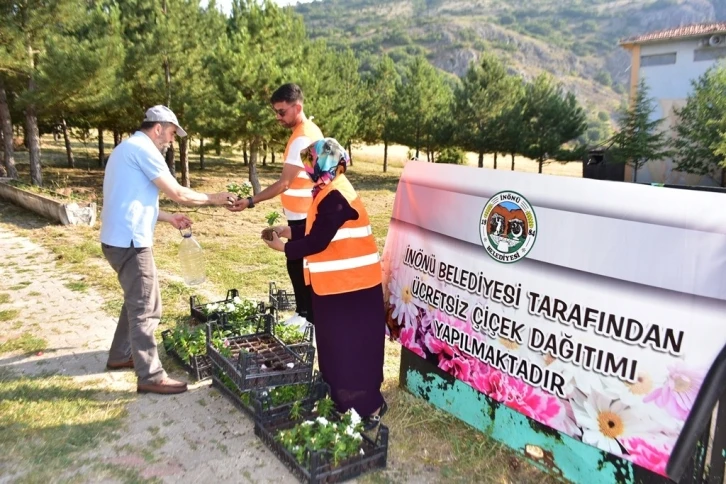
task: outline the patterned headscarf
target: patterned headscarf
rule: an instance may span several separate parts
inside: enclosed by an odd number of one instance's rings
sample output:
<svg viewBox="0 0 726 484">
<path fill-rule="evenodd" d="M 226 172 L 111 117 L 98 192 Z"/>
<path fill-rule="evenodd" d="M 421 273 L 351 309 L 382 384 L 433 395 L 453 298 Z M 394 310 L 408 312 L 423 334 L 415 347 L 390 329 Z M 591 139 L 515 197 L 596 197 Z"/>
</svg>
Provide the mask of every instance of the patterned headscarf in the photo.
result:
<svg viewBox="0 0 726 484">
<path fill-rule="evenodd" d="M 345 172 L 350 160 L 348 154 L 342 146 L 333 138 L 325 138 L 310 145 L 307 149 L 307 155 L 304 162 L 306 171 L 315 184 L 312 194 L 313 198 L 328 184 L 339 174 Z"/>
</svg>

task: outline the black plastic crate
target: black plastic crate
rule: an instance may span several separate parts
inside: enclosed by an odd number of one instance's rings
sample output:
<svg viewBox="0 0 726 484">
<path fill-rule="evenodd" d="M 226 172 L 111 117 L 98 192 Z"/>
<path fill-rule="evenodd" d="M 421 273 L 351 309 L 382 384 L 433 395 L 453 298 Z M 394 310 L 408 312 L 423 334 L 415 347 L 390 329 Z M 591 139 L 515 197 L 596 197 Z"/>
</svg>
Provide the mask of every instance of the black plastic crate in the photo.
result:
<svg viewBox="0 0 726 484">
<path fill-rule="evenodd" d="M 296 306 L 295 301 L 294 292 L 281 289 L 277 289 L 275 282 L 269 282 L 269 305 L 279 311 L 289 311 L 294 310 Z"/>
<path fill-rule="evenodd" d="M 162 342 L 166 353 L 171 357 L 191 375 L 197 380 L 200 381 L 204 380 L 212 376 L 213 365 L 210 358 L 206 355 L 197 355 L 190 357 L 189 363 L 185 362 L 183 358 L 174 350 L 171 338 L 172 330 L 166 330 L 161 333 L 162 338 Z"/>
<path fill-rule="evenodd" d="M 190 296 L 190 311 L 193 319 L 200 323 L 204 323 L 212 321 L 219 321 L 221 318 L 223 313 L 216 312 L 209 316 L 204 314 L 203 307 L 209 304 L 219 304 L 232 302 L 235 297 L 239 297 L 239 293 L 237 289 L 231 289 L 227 291 L 227 294 L 225 300 L 206 303 L 200 303 L 197 296 Z M 260 313 L 265 313 L 267 308 L 264 302 L 260 302 L 257 306 L 257 311 Z"/>
<path fill-rule="evenodd" d="M 290 346 L 286 345 L 273 334 L 273 316 L 269 314 L 263 316 L 265 323 L 264 331 L 249 335 L 226 338 L 232 353 L 232 357 L 225 357 L 211 344 L 213 325 L 207 325 L 207 354 L 211 359 L 214 366 L 228 375 L 241 391 L 245 391 L 298 383 L 308 383 L 312 378 L 312 372 L 315 349 L 312 344 L 306 343 Z M 292 369 L 287 365 L 292 364 Z"/>
<path fill-rule="evenodd" d="M 226 375 L 217 368 L 212 372 L 212 386 L 228 399 L 239 410 L 253 418 L 266 422 L 284 415 L 288 415 L 295 401 L 274 405 L 268 392 L 261 390 L 243 392 L 238 389 L 232 380 L 227 377 L 228 385 L 224 381 Z M 299 401 L 302 408 L 311 411 L 317 401 L 325 397 L 329 392 L 328 386 L 317 373 L 309 383 L 306 396 Z"/>
<path fill-rule="evenodd" d="M 316 402 L 324 398 L 330 394 L 330 388 L 323 380 L 320 374 L 316 372 L 311 380 L 308 384 L 308 388 L 306 396 L 300 400 L 288 402 L 276 405 L 273 402 L 269 392 L 253 392 L 251 402 L 254 409 L 254 418 L 265 423 L 288 417 L 291 409 L 298 402 L 301 409 L 306 412 L 312 412 Z"/>
<path fill-rule="evenodd" d="M 388 438 L 388 429 L 384 424 L 379 424 L 375 441 L 363 433 L 361 445 L 364 455 L 357 455 L 341 462 L 333 468 L 332 457 L 329 452 L 319 451 L 310 452 L 309 465 L 303 465 L 279 442 L 275 440 L 275 436 L 279 430 L 287 430 L 295 426 L 299 422 L 290 420 L 288 416 L 280 416 L 267 422 L 255 420 L 255 433 L 262 441 L 295 476 L 303 483 L 329 483 L 342 482 L 359 476 L 365 473 L 383 469 L 387 466 Z M 303 412 L 303 417 L 308 420 L 317 417 L 314 413 Z"/>
</svg>

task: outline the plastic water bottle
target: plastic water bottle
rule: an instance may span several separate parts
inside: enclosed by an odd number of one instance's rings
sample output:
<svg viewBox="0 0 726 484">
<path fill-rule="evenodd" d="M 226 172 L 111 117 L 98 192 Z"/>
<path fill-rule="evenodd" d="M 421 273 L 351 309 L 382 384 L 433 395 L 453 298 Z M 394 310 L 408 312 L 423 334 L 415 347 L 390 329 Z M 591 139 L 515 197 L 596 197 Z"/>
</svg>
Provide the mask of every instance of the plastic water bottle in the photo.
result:
<svg viewBox="0 0 726 484">
<path fill-rule="evenodd" d="M 183 238 L 179 246 L 179 251 L 178 251 L 183 277 L 187 285 L 195 285 L 203 283 L 206 278 L 204 257 L 202 248 L 198 242 L 194 239 L 190 228 L 188 233 L 180 232 Z"/>
</svg>

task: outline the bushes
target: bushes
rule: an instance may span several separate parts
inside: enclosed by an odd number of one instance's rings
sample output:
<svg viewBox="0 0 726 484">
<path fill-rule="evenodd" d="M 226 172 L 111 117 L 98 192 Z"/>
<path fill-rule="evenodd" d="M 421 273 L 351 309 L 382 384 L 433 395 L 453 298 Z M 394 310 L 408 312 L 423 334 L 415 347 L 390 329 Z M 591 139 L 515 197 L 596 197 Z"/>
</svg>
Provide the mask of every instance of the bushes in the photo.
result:
<svg viewBox="0 0 726 484">
<path fill-rule="evenodd" d="M 444 148 L 439 154 L 437 159 L 435 161 L 438 163 L 462 165 L 465 163 L 465 154 L 462 150 L 455 148 Z"/>
</svg>

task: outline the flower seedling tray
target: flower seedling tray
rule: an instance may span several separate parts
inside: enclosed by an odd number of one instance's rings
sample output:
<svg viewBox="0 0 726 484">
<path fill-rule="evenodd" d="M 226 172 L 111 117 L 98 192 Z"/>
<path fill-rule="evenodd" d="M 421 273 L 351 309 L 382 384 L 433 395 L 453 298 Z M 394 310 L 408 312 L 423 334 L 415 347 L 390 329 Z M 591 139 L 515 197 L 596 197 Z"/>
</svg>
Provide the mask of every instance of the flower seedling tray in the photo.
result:
<svg viewBox="0 0 726 484">
<path fill-rule="evenodd" d="M 204 323 L 212 321 L 218 321 L 224 313 L 216 312 L 209 315 L 206 315 L 203 308 L 209 304 L 216 304 L 229 303 L 233 301 L 235 297 L 239 297 L 239 293 L 237 289 L 228 289 L 225 300 L 207 303 L 201 303 L 196 296 L 190 296 L 190 310 L 192 318 L 199 323 Z M 258 306 L 258 312 L 263 313 L 266 311 L 265 302 L 260 302 Z"/>
<path fill-rule="evenodd" d="M 167 354 L 188 373 L 198 381 L 207 380 L 212 374 L 213 365 L 210 358 L 206 355 L 196 355 L 191 357 L 188 364 L 174 349 L 171 336 L 171 330 L 164 330 L 161 335 L 164 348 Z"/>
<path fill-rule="evenodd" d="M 287 402 L 274 405 L 268 391 L 259 390 L 243 392 L 238 389 L 232 380 L 219 370 L 215 369 L 212 375 L 212 385 L 238 409 L 252 418 L 266 422 L 279 417 L 289 415 L 290 410 L 297 400 Z M 308 385 L 305 397 L 299 400 L 302 408 L 311 412 L 317 401 L 325 397 L 329 392 L 329 387 L 317 374 Z"/>
<path fill-rule="evenodd" d="M 359 476 L 365 473 L 385 468 L 387 463 L 388 441 L 388 428 L 380 423 L 375 440 L 362 433 L 361 447 L 363 454 L 346 459 L 334 466 L 332 457 L 328 452 L 318 451 L 310 451 L 309 465 L 302 465 L 297 460 L 275 437 L 280 430 L 287 430 L 295 426 L 299 422 L 290 420 L 289 416 L 281 415 L 266 422 L 255 420 L 255 433 L 262 441 L 295 476 L 299 480 L 304 483 L 331 483 L 342 482 Z M 303 418 L 307 420 L 316 418 L 317 414 L 310 412 L 303 412 Z"/>
<path fill-rule="evenodd" d="M 294 310 L 296 305 L 295 303 L 294 292 L 281 289 L 277 289 L 275 282 L 269 282 L 269 304 L 278 311 L 289 311 Z"/>
<path fill-rule="evenodd" d="M 192 318 L 193 318 L 200 323 L 208 322 L 208 319 L 216 319 L 216 318 L 207 316 L 202 309 L 205 306 L 210 303 L 205 303 L 203 304 L 199 302 L 197 296 L 190 296 L 190 309 Z M 239 297 L 239 293 L 237 289 L 231 289 L 227 291 L 227 297 L 222 301 L 216 301 L 217 304 L 231 302 L 235 297 Z"/>
<path fill-rule="evenodd" d="M 298 383 L 308 383 L 312 377 L 312 370 L 315 348 L 309 344 L 287 346 L 269 331 L 243 336 L 227 338 L 228 349 L 232 356 L 226 357 L 211 344 L 211 327 L 207 326 L 207 354 L 211 359 L 214 366 L 228 375 L 241 391 L 245 391 Z"/>
<path fill-rule="evenodd" d="M 330 392 L 330 388 L 323 380 L 317 371 L 308 385 L 306 396 L 299 400 L 282 403 L 276 405 L 271 397 L 269 392 L 263 392 L 257 391 L 252 394 L 251 403 L 254 410 L 254 418 L 262 422 L 268 422 L 288 417 L 291 409 L 298 401 L 302 410 L 306 412 L 311 412 L 315 406 L 316 402 L 328 396 Z"/>
</svg>

